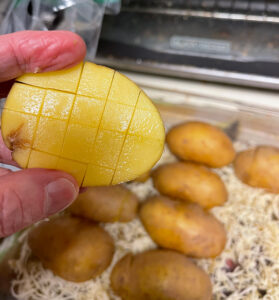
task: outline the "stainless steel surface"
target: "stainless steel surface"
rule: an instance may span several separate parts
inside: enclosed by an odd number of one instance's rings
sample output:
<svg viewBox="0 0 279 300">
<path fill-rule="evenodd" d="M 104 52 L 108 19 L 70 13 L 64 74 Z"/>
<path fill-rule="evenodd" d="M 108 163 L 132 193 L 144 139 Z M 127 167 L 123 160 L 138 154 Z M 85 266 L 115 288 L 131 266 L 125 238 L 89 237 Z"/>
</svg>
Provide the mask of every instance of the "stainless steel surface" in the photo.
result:
<svg viewBox="0 0 279 300">
<path fill-rule="evenodd" d="M 194 79 L 260 88 L 279 90 L 279 1 L 265 0 L 250 1 L 246 0 L 190 0 L 184 1 L 176 0 L 172 1 L 162 0 L 126 0 L 126 6 L 124 1 L 124 6 L 121 13 L 115 17 L 105 18 L 104 22 L 96 61 L 112 67 L 141 72 L 184 78 Z"/>
<path fill-rule="evenodd" d="M 197 10 L 189 9 L 176 9 L 154 8 L 134 8 L 124 7 L 121 11 L 134 12 L 143 13 L 156 14 L 160 14 L 180 16 L 187 17 L 195 17 L 212 18 L 228 20 L 238 20 L 247 21 L 262 22 L 279 23 L 279 16 L 259 15 L 255 15 L 248 13 L 236 13 L 232 12 L 212 11 Z"/>
<path fill-rule="evenodd" d="M 279 90 L 279 78 L 248 74 L 240 74 L 242 73 L 224 71 L 213 69 L 205 69 L 183 65 L 166 64 L 158 62 L 146 61 L 139 60 L 135 61 L 130 59 L 117 59 L 109 57 L 100 57 L 100 56 L 95 59 L 96 63 L 107 65 L 113 67 L 117 69 L 122 69 L 132 71 L 170 76 L 181 78 L 196 79 L 223 83 L 225 78 L 226 83 L 238 85 L 243 86 L 247 86 L 261 88 L 266 88 L 270 89 Z"/>
</svg>

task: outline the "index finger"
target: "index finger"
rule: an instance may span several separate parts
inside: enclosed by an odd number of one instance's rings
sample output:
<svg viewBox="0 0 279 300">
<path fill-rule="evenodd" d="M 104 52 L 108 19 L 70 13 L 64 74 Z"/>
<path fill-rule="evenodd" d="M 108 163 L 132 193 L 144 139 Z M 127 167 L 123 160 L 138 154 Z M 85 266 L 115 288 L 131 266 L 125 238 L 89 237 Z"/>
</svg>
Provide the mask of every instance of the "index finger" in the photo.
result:
<svg viewBox="0 0 279 300">
<path fill-rule="evenodd" d="M 62 69 L 70 67 L 78 63 L 84 59 L 86 52 L 86 47 L 84 41 L 77 35 L 71 32 L 65 31 L 24 31 L 0 36 L 0 98 L 6 96 L 12 84 L 12 78 L 13 79 L 25 73 L 43 72 Z M 12 160 L 11 151 L 4 145 L 2 137 L 0 132 L 0 162 L 15 165 L 17 164 Z"/>
<path fill-rule="evenodd" d="M 66 31 L 22 31 L 14 33 L 0 36 L 0 82 L 11 80 L 25 73 L 33 73 L 50 71 L 62 69 L 70 67 L 76 64 L 84 59 L 86 51 L 86 47 L 84 41 L 79 36 L 74 33 Z"/>
</svg>

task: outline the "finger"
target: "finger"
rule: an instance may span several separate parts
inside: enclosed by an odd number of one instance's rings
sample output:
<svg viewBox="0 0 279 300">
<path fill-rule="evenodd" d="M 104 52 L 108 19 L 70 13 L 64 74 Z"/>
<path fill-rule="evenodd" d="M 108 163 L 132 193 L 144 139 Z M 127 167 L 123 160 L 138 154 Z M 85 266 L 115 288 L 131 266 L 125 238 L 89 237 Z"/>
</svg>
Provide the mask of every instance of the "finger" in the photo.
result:
<svg viewBox="0 0 279 300">
<path fill-rule="evenodd" d="M 0 237 L 7 236 L 22 229 L 31 224 L 62 210 L 74 201 L 78 194 L 79 189 L 75 180 L 69 175 L 61 171 L 38 169 L 29 169 L 16 172 L 12 172 L 1 177 L 0 178 Z"/>
<path fill-rule="evenodd" d="M 23 31 L 0 36 L 0 83 L 17 77 L 25 73 L 34 73 L 63 69 L 74 65 L 84 59 L 86 51 L 86 47 L 84 41 L 77 35 L 68 31 Z"/>
<path fill-rule="evenodd" d="M 1 133 L 0 136 L 0 163 L 2 163 L 15 166 L 19 167 L 18 166 L 18 165 L 12 158 L 12 152 L 8 149 L 4 143 Z"/>
<path fill-rule="evenodd" d="M 7 174 L 11 172 L 11 170 L 3 168 L 0 168 L 0 177 Z"/>
</svg>

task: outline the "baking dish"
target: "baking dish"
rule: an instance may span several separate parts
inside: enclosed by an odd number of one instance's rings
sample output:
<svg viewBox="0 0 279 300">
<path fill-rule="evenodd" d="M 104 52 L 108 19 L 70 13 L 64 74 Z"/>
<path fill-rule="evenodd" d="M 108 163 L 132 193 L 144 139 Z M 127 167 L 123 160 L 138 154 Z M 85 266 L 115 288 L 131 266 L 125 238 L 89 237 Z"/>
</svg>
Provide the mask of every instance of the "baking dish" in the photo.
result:
<svg viewBox="0 0 279 300">
<path fill-rule="evenodd" d="M 226 249 L 220 257 L 214 260 L 198 260 L 195 262 L 205 269 L 211 276 L 214 287 L 214 299 L 278 299 L 277 276 L 279 272 L 279 223 L 279 196 L 269 194 L 260 189 L 254 189 L 244 185 L 234 176 L 232 168 L 229 166 L 216 171 L 222 178 L 226 184 L 230 194 L 229 202 L 223 207 L 212 208 L 212 213 L 225 224 L 228 234 L 228 241 Z M 276 92 L 253 89 L 248 89 L 208 83 L 126 72 L 127 76 L 133 80 L 147 93 L 157 106 L 165 123 L 166 130 L 176 124 L 189 120 L 201 120 L 223 128 L 234 141 L 235 147 L 238 151 L 257 144 L 265 144 L 277 146 L 279 142 L 278 136 L 279 128 L 279 98 Z M 4 264 L 16 254 L 16 244 L 19 234 L 5 240 L 7 252 L 2 257 L 2 263 L 0 269 L 0 299 L 6 300 L 14 299 L 10 294 L 9 279 L 9 268 L 5 269 Z M 149 180 L 145 187 L 134 183 L 128 184 L 132 190 L 140 194 L 142 198 L 152 190 L 152 184 Z M 133 247 L 138 251 L 154 246 L 150 241 L 143 237 Z M 163 156 L 163 162 L 175 159 L 166 150 Z M 131 230 L 137 230 L 138 222 L 131 224 Z M 84 294 L 83 297 L 66 299 L 87 299 Z M 9 240 L 13 247 L 8 246 Z M 33 298 L 21 298 L 25 300 Z M 118 230 L 114 228 L 109 230 Z"/>
</svg>

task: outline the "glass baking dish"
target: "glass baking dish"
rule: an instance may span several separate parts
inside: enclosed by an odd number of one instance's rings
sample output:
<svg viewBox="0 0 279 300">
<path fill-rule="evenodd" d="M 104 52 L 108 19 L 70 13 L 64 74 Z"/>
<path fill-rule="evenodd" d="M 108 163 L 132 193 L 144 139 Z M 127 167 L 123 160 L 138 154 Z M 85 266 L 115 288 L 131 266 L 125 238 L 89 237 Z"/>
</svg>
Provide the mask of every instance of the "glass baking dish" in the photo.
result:
<svg viewBox="0 0 279 300">
<path fill-rule="evenodd" d="M 235 179 L 230 167 L 226 167 L 216 171 L 225 181 L 232 196 L 224 208 L 214 208 L 212 212 L 226 224 L 229 236 L 227 248 L 221 256 L 215 260 L 201 260 L 197 261 L 211 276 L 214 286 L 214 299 L 227 299 L 231 300 L 250 299 L 278 299 L 279 291 L 275 286 L 277 281 L 273 278 L 269 279 L 268 274 L 272 277 L 279 272 L 275 260 L 277 254 L 271 255 L 272 251 L 265 253 L 261 248 L 265 248 L 265 243 L 269 238 L 264 228 L 261 234 L 260 229 L 266 225 L 279 232 L 279 197 L 265 193 L 261 190 L 255 191 L 239 182 Z M 279 145 L 279 100 L 278 93 L 270 91 L 234 87 L 194 81 L 134 73 L 123 72 L 134 81 L 145 91 L 158 107 L 165 124 L 166 130 L 176 124 L 190 120 L 199 120 L 211 123 L 225 130 L 234 141 L 236 149 L 240 150 L 255 145 Z M 1 253 L 1 244 L 0 248 L 0 300 L 14 300 L 10 294 L 10 283 L 13 274 L 7 262 L 17 254 L 17 234 L 14 239 L 10 238 L 11 246 L 6 246 L 7 251 Z M 239 234 L 240 241 L 248 232 L 247 240 L 252 239 L 248 244 L 253 248 L 247 250 L 240 242 L 235 241 L 235 236 Z M 266 219 L 254 220 L 253 216 L 263 218 L 262 214 L 266 208 Z M 255 275 L 250 281 L 246 277 L 253 273 L 260 273 L 259 278 Z M 233 183 L 229 182 L 230 178 L 233 178 Z M 279 246 L 279 233 L 278 235 L 278 248 Z M 228 217 L 231 213 L 232 220 Z M 257 240 L 262 235 L 262 240 Z M 244 195 L 239 197 L 239 193 Z M 274 282 L 274 287 L 270 282 Z M 246 210 L 245 214 L 241 212 Z"/>
<path fill-rule="evenodd" d="M 259 144 L 279 145 L 278 131 L 279 129 L 279 94 L 275 91 L 240 87 L 210 83 L 199 81 L 195 81 L 133 73 L 125 72 L 126 75 L 140 85 L 156 104 L 160 111 L 163 119 L 168 126 L 171 126 L 186 120 L 201 120 L 229 130 L 234 129 L 233 138 L 243 142 L 248 141 Z"/>
</svg>

